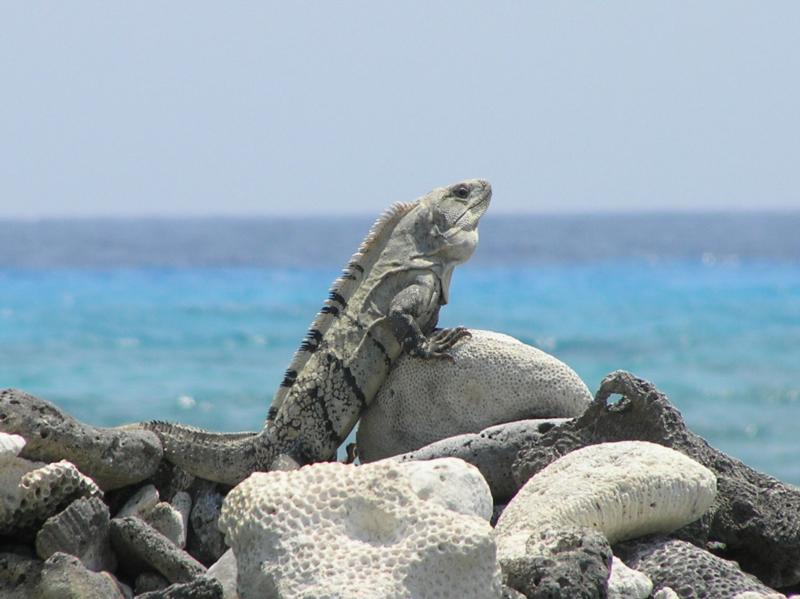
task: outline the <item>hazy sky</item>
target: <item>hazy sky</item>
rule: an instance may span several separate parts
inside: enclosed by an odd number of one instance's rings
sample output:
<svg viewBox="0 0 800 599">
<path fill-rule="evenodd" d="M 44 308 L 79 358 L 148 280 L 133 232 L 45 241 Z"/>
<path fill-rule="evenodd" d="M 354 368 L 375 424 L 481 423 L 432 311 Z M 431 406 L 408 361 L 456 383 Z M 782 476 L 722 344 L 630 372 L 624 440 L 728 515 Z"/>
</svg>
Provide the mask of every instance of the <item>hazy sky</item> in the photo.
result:
<svg viewBox="0 0 800 599">
<path fill-rule="evenodd" d="M 496 188 L 492 212 L 618 210 L 800 208 L 800 2 L 434 2 L 106 2 L 2 2 L 0 14 L 0 216 L 377 213 L 394 200 L 411 200 L 433 187 L 467 177 L 488 177 Z"/>
</svg>

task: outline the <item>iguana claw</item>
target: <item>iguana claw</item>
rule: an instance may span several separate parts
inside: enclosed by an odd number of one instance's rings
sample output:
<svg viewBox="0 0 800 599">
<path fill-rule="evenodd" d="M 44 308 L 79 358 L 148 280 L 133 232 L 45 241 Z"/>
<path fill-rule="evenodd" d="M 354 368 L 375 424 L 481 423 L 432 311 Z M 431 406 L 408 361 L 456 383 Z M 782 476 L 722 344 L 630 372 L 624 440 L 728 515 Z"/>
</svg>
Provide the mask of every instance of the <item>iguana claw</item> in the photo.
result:
<svg viewBox="0 0 800 599">
<path fill-rule="evenodd" d="M 455 328 L 438 329 L 431 334 L 420 347 L 415 348 L 410 351 L 410 354 L 425 359 L 429 358 L 444 359 L 454 363 L 454 357 L 448 352 L 457 342 L 464 338 L 470 337 L 471 333 L 464 327 L 460 326 Z"/>
</svg>

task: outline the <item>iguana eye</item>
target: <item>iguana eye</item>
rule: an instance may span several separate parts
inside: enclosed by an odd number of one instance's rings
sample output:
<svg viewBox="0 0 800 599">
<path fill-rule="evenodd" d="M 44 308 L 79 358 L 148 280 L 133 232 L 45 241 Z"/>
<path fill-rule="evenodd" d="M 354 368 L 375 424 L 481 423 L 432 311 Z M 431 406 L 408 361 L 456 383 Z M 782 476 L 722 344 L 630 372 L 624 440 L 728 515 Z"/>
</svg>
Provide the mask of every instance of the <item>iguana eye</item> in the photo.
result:
<svg viewBox="0 0 800 599">
<path fill-rule="evenodd" d="M 464 185 L 459 185 L 454 191 L 455 195 L 460 198 L 465 199 L 469 196 L 469 189 L 468 187 Z"/>
</svg>

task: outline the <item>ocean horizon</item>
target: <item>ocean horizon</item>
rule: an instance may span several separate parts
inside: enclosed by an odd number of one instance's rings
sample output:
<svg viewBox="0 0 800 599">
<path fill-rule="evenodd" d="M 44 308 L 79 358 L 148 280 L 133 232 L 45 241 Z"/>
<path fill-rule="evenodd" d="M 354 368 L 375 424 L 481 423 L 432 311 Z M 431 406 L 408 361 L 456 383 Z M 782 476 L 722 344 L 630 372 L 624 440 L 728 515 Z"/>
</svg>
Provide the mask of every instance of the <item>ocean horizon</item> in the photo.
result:
<svg viewBox="0 0 800 599">
<path fill-rule="evenodd" d="M 0 219 L 0 387 L 17 387 L 52 401 L 81 420 L 103 427 L 158 418 L 219 430 L 256 430 L 261 426 L 274 390 L 330 285 L 366 233 L 374 216 L 328 218 L 255 217 Z M 724 451 L 784 481 L 800 485 L 800 252 L 800 211 L 716 213 L 487 214 L 481 224 L 479 248 L 469 262 L 455 269 L 450 304 L 442 309 L 440 325 L 496 330 L 541 348 L 572 366 L 594 392 L 605 374 L 616 369 L 627 369 L 657 385 L 681 411 L 690 428 Z"/>
</svg>

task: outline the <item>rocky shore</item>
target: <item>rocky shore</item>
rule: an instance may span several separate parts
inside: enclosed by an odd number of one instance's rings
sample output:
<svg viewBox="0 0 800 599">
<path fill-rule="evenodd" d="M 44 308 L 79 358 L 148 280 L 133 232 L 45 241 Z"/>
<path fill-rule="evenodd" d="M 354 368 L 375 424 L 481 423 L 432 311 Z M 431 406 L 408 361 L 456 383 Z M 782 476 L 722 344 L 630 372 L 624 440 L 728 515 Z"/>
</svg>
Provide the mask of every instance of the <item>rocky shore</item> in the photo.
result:
<svg viewBox="0 0 800 599">
<path fill-rule="evenodd" d="M 784 597 L 800 590 L 800 490 L 756 471 L 717 450 L 687 428 L 677 408 L 652 384 L 620 370 L 605 377 L 594 397 L 570 368 L 544 353 L 503 335 L 473 330 L 472 337 L 454 348 L 454 363 L 403 357 L 363 418 L 358 438 L 360 463 L 317 463 L 298 469 L 255 473 L 234 488 L 200 479 L 165 461 L 158 436 L 134 426 L 104 429 L 83 424 L 44 400 L 15 389 L 0 391 L 0 596 L 11 598 L 356 598 L 718 598 Z"/>
</svg>

